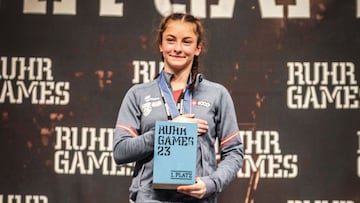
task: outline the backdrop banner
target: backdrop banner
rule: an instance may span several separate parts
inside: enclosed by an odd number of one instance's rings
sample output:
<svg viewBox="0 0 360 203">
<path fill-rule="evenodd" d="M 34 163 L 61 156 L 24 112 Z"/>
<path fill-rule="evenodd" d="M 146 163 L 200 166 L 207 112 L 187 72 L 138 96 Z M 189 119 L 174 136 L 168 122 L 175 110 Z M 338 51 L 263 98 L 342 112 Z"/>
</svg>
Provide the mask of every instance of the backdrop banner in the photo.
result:
<svg viewBox="0 0 360 203">
<path fill-rule="evenodd" d="M 75 0 L 0 0 L 0 203 L 62 203 L 129 202 L 128 193 L 134 164 L 115 165 L 112 154 L 113 132 L 119 108 L 126 91 L 133 85 L 150 81 L 163 67 L 159 49 L 154 41 L 156 28 L 161 18 L 172 12 L 188 12 L 198 17 L 203 21 L 206 31 L 206 53 L 200 57 L 200 70 L 207 79 L 223 84 L 229 91 L 234 101 L 245 152 L 244 164 L 234 181 L 217 197 L 219 203 L 360 203 L 360 4 L 360 0 L 142 0 L 97 0 L 93 1 Z"/>
</svg>

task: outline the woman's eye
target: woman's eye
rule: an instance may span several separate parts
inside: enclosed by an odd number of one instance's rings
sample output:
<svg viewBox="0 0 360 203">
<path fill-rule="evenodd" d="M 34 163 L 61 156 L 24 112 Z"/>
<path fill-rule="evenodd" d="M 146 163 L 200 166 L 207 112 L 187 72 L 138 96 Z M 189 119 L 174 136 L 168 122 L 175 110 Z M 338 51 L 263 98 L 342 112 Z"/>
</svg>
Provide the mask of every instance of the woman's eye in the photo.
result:
<svg viewBox="0 0 360 203">
<path fill-rule="evenodd" d="M 176 41 L 174 39 L 170 38 L 166 39 L 166 41 L 170 43 Z"/>
<path fill-rule="evenodd" d="M 184 41 L 184 44 L 188 45 L 192 44 L 192 41 Z"/>
<path fill-rule="evenodd" d="M 183 42 L 185 44 L 192 44 L 194 42 L 190 39 L 184 39 Z"/>
</svg>

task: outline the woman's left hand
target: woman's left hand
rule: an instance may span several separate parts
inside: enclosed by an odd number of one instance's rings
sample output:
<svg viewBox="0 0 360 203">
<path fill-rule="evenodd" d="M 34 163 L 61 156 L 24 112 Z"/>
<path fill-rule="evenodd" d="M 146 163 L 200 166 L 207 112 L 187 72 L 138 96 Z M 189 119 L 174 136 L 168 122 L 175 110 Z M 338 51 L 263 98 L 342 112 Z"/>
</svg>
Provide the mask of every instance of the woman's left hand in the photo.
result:
<svg viewBox="0 0 360 203">
<path fill-rule="evenodd" d="M 196 179 L 196 183 L 192 185 L 188 185 L 178 186 L 177 189 L 178 192 L 191 196 L 196 198 L 201 199 L 205 196 L 207 189 L 206 191 L 206 186 L 204 182 L 198 177 Z"/>
<path fill-rule="evenodd" d="M 203 120 L 204 119 L 195 118 L 195 115 L 193 114 L 184 114 L 182 115 L 181 115 L 172 120 L 172 121 L 177 122 L 185 122 L 196 123 L 198 127 L 198 135 L 201 135 L 207 132 L 208 130 L 208 125 L 207 121 Z"/>
</svg>

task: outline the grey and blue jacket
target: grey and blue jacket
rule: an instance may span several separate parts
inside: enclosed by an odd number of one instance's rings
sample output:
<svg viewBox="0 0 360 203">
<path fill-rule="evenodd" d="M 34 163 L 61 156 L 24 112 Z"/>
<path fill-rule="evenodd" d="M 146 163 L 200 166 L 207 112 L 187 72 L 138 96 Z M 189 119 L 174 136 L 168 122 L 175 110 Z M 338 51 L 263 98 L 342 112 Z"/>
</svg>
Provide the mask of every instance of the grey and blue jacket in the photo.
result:
<svg viewBox="0 0 360 203">
<path fill-rule="evenodd" d="M 197 155 L 197 163 L 196 176 L 200 178 L 206 184 L 207 190 L 205 197 L 200 200 L 172 190 L 153 189 L 152 187 L 154 140 L 155 122 L 169 120 L 167 115 L 157 79 L 146 83 L 135 85 L 128 90 L 123 100 L 119 111 L 114 134 L 113 156 L 116 163 L 121 164 L 135 162 L 134 174 L 130 188 L 130 199 L 136 202 L 191 202 L 212 203 L 216 202 L 216 194 L 222 191 L 230 183 L 242 166 L 243 158 L 243 144 L 240 138 L 235 109 L 230 95 L 224 86 L 202 78 L 199 73 L 196 81 L 195 88 L 192 92 L 191 113 L 195 114 L 196 117 L 207 121 L 209 129 L 205 134 L 198 136 Z M 165 74 L 165 79 L 170 89 L 170 84 L 171 74 Z M 217 146 L 220 153 L 220 162 L 217 162 L 216 153 Z"/>
</svg>

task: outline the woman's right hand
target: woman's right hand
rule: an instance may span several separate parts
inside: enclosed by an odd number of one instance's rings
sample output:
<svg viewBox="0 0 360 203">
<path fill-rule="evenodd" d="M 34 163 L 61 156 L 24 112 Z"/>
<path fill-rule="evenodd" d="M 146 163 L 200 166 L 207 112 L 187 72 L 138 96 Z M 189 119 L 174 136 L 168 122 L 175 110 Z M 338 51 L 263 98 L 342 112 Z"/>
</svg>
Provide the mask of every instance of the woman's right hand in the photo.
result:
<svg viewBox="0 0 360 203">
<path fill-rule="evenodd" d="M 203 120 L 204 119 L 195 118 L 195 114 L 184 114 L 182 115 L 181 115 L 172 120 L 172 121 L 177 122 L 184 122 L 193 123 L 197 123 L 198 129 L 198 135 L 201 135 L 207 132 L 208 128 L 208 124 L 207 121 Z"/>
</svg>

